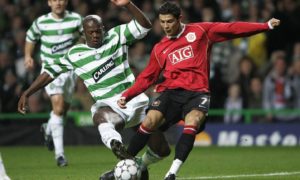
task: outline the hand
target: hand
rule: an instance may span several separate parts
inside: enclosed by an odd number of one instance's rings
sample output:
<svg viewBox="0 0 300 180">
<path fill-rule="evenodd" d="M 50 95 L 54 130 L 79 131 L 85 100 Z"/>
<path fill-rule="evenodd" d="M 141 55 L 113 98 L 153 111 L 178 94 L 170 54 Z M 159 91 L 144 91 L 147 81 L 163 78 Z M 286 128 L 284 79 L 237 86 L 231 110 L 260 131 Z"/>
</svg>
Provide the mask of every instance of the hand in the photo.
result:
<svg viewBox="0 0 300 180">
<path fill-rule="evenodd" d="M 280 20 L 275 18 L 273 18 L 268 21 L 270 25 L 274 28 L 280 25 Z"/>
<path fill-rule="evenodd" d="M 18 112 L 22 113 L 20 114 L 25 114 L 29 111 L 28 104 L 28 99 L 23 93 L 19 100 L 18 105 Z"/>
<path fill-rule="evenodd" d="M 34 62 L 33 58 L 29 56 L 30 57 L 25 57 L 25 61 L 24 64 L 26 69 L 28 70 L 32 70 L 34 67 Z"/>
<path fill-rule="evenodd" d="M 118 106 L 122 109 L 126 109 L 127 108 L 126 103 L 127 103 L 125 99 L 125 97 L 121 97 L 117 102 Z"/>
<path fill-rule="evenodd" d="M 111 0 L 111 2 L 115 4 L 117 6 L 124 6 L 129 4 L 130 2 L 130 0 Z"/>
</svg>

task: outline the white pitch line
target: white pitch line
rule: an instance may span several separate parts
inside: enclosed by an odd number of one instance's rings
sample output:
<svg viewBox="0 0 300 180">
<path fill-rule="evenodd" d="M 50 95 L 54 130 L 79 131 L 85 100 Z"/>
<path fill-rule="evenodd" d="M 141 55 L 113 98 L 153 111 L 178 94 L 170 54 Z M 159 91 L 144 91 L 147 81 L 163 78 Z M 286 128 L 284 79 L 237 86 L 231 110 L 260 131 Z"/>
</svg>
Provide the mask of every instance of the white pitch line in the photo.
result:
<svg viewBox="0 0 300 180">
<path fill-rule="evenodd" d="M 277 176 L 285 176 L 296 175 L 300 175 L 300 171 L 296 172 L 278 172 L 274 173 L 260 174 L 247 174 L 233 175 L 215 176 L 209 176 L 203 177 L 205 176 L 195 177 L 179 177 L 175 179 L 188 180 L 192 180 L 209 179 L 222 179 L 237 178 L 241 178 L 256 177 L 260 177 Z"/>
</svg>

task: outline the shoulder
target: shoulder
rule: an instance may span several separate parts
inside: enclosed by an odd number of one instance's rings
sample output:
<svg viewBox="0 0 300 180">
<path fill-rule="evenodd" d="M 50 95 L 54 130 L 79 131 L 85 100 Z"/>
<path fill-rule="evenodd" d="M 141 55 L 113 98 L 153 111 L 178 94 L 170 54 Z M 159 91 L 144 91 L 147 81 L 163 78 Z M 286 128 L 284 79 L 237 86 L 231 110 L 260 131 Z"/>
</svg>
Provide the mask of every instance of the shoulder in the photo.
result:
<svg viewBox="0 0 300 180">
<path fill-rule="evenodd" d="M 213 25 L 213 23 L 209 22 L 198 22 L 194 23 L 191 23 L 186 25 L 186 28 L 189 29 L 197 29 L 203 31 L 204 31 L 209 27 Z"/>
<path fill-rule="evenodd" d="M 67 17 L 69 17 L 79 19 L 81 20 L 82 18 L 83 17 L 79 14 L 75 12 L 71 11 L 66 11 Z"/>
<path fill-rule="evenodd" d="M 49 12 L 48 14 L 46 14 L 42 15 L 37 18 L 36 18 L 35 22 L 38 24 L 42 22 L 50 19 L 51 17 Z"/>
<path fill-rule="evenodd" d="M 68 50 L 68 55 L 72 55 L 79 52 L 83 52 L 90 49 L 86 44 L 77 44 L 73 46 Z"/>
</svg>

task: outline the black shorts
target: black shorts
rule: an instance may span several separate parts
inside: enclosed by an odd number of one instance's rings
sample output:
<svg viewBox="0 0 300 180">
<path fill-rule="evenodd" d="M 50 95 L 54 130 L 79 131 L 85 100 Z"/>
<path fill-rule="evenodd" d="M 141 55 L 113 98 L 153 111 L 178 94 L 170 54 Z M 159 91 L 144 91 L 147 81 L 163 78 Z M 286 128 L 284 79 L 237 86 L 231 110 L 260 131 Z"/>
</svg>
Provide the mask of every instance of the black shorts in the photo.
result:
<svg viewBox="0 0 300 180">
<path fill-rule="evenodd" d="M 207 114 L 209 108 L 210 100 L 210 95 L 207 93 L 190 91 L 182 89 L 175 89 L 171 90 L 167 90 L 162 93 L 157 99 L 153 101 L 149 107 L 149 110 L 157 110 L 161 112 L 164 116 L 165 120 L 165 123 L 161 125 L 160 130 L 164 131 L 181 120 L 184 120 L 184 117 L 191 111 L 195 109 L 206 113 Z M 198 131 L 199 132 L 203 131 L 205 127 L 205 120 L 204 122 L 200 127 Z"/>
</svg>

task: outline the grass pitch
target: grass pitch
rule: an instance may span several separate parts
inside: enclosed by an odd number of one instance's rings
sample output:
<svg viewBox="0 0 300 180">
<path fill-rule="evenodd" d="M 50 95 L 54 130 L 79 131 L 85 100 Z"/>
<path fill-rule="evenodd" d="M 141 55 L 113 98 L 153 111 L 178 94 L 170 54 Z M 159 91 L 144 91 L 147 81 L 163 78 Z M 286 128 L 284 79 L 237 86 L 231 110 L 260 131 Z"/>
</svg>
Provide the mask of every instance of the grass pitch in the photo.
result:
<svg viewBox="0 0 300 180">
<path fill-rule="evenodd" d="M 222 147 L 195 147 L 192 151 L 188 159 L 178 174 L 178 179 L 253 179 L 300 180 L 300 147 L 250 147 L 246 148 L 238 147 L 232 147 L 228 148 Z M 94 180 L 98 179 L 100 174 L 112 168 L 117 163 L 117 159 L 113 156 L 112 152 L 103 146 L 67 146 L 65 150 L 69 163 L 69 167 L 60 168 L 56 166 L 53 153 L 48 151 L 45 147 L 39 146 L 33 147 L 0 147 L 0 150 L 7 173 L 13 180 Z M 174 150 L 173 148 L 172 155 L 156 164 L 151 166 L 149 170 L 150 174 L 150 180 L 162 180 L 170 165 L 174 155 Z"/>
</svg>

